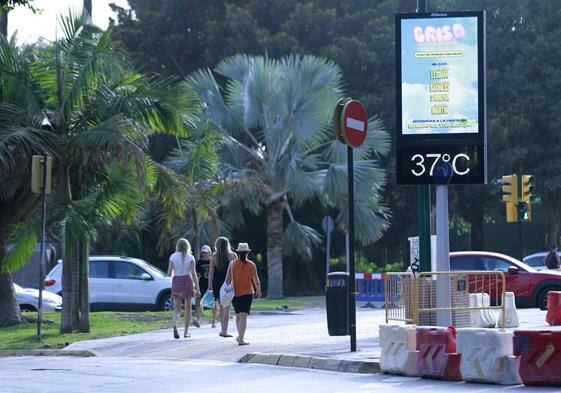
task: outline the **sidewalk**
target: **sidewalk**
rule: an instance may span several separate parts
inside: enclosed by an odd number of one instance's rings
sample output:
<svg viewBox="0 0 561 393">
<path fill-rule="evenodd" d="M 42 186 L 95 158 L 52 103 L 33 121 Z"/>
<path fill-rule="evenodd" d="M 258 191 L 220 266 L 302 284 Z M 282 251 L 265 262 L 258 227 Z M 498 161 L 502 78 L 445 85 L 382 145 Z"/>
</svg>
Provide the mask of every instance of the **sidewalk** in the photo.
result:
<svg viewBox="0 0 561 393">
<path fill-rule="evenodd" d="M 218 336 L 219 329 L 204 325 L 200 328 L 190 327 L 191 339 L 173 339 L 171 329 L 165 330 L 75 343 L 67 347 L 68 350 L 90 350 L 103 356 L 123 356 L 139 358 L 183 360 L 193 359 L 259 363 L 324 369 L 333 371 L 374 372 L 379 370 L 379 358 L 381 349 L 378 344 L 378 327 L 385 322 L 385 314 L 383 309 L 357 308 L 357 352 L 350 352 L 350 340 L 349 336 L 337 337 L 330 337 L 327 332 L 325 309 L 319 307 L 290 313 L 280 312 L 249 316 L 246 339 L 251 345 L 239 347 L 233 338 L 222 338 Z M 551 329 L 545 322 L 545 312 L 535 309 L 518 310 L 522 329 L 536 328 Z M 235 322 L 231 318 L 229 332 L 235 336 Z"/>
</svg>

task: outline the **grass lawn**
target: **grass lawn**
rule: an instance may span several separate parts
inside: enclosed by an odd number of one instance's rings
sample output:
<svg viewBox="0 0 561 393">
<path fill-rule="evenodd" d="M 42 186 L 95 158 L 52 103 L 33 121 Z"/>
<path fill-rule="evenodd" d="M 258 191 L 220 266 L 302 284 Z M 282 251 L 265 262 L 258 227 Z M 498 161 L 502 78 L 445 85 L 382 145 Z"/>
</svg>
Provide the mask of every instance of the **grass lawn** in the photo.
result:
<svg viewBox="0 0 561 393">
<path fill-rule="evenodd" d="M 36 321 L 12 327 L 0 328 L 0 350 L 11 349 L 33 349 L 62 348 L 74 342 L 98 338 L 150 331 L 171 327 L 171 316 L 169 312 L 90 312 L 90 333 L 82 333 L 60 334 L 60 313 L 43 313 L 42 336 L 43 342 L 36 342 Z M 279 300 L 255 299 L 252 306 L 252 312 L 284 310 L 286 305 L 288 311 L 296 309 L 311 307 L 311 303 L 301 299 L 288 298 Z M 24 313 L 27 318 L 36 320 L 38 313 Z M 208 322 L 211 315 L 208 309 L 203 314 L 203 320 Z"/>
</svg>

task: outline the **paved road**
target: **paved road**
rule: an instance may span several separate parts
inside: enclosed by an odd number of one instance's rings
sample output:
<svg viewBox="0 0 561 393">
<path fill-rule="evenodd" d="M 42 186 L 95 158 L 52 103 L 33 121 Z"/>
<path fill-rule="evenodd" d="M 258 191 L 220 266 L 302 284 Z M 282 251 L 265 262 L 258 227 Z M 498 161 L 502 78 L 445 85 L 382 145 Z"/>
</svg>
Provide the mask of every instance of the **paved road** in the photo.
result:
<svg viewBox="0 0 561 393">
<path fill-rule="evenodd" d="M 70 345 L 67 349 L 93 349 L 106 356 L 123 356 L 147 358 L 161 358 L 181 360 L 195 359 L 229 361 L 236 361 L 248 352 L 287 353 L 316 356 L 324 356 L 350 359 L 373 360 L 380 357 L 380 349 L 378 342 L 378 326 L 385 322 L 384 310 L 358 308 L 357 313 L 357 353 L 349 353 L 349 337 L 330 337 L 327 332 L 325 309 L 314 308 L 292 313 L 276 313 L 268 315 L 253 315 L 249 318 L 246 338 L 252 345 L 239 347 L 233 338 L 224 339 L 218 336 L 218 328 L 213 329 L 208 325 L 204 325 L 200 328 L 190 328 L 191 338 L 177 340 L 173 339 L 171 330 L 166 330 L 81 342 Z M 549 328 L 545 323 L 545 312 L 537 309 L 519 309 L 520 328 Z M 235 322 L 231 320 L 230 332 L 235 336 Z"/>
<path fill-rule="evenodd" d="M 0 391 L 5 393 L 34 392 L 50 393 L 73 392 L 87 393 L 126 392 L 171 392 L 224 393 L 251 392 L 282 393 L 291 392 L 320 393 L 403 392 L 468 392 L 472 393 L 497 392 L 550 392 L 559 392 L 559 388 L 534 388 L 442 382 L 405 377 L 383 375 L 339 373 L 303 369 L 241 364 L 226 362 L 194 360 L 190 361 L 117 357 L 75 358 L 59 357 L 55 358 L 31 357 L 29 358 L 3 358 L 0 370 Z"/>
<path fill-rule="evenodd" d="M 204 325 L 200 328 L 190 327 L 191 339 L 173 339 L 171 329 L 125 336 L 74 343 L 67 349 L 93 349 L 105 356 L 126 356 L 148 358 L 161 358 L 181 360 L 194 359 L 236 361 L 249 352 L 276 352 L 323 356 L 370 359 L 379 357 L 378 336 L 378 325 L 384 322 L 384 311 L 379 309 L 359 309 L 357 313 L 357 332 L 359 353 L 349 354 L 349 337 L 329 337 L 324 309 L 315 308 L 293 313 L 280 313 L 253 315 L 249 317 L 246 339 L 251 345 L 239 347 L 233 338 L 222 338 L 218 336 L 219 329 Z M 230 320 L 230 333 L 235 336 L 235 320 Z"/>
</svg>

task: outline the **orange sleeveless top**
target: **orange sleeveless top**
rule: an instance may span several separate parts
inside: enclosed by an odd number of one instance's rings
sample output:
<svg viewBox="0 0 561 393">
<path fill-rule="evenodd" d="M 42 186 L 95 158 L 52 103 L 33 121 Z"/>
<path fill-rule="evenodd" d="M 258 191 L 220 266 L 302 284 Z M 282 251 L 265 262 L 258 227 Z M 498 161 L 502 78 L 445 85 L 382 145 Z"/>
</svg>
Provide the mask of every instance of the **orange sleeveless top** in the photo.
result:
<svg viewBox="0 0 561 393">
<path fill-rule="evenodd" d="M 235 296 L 237 297 L 245 295 L 254 295 L 253 278 L 256 272 L 256 265 L 251 261 L 247 259 L 245 263 L 239 259 L 237 259 L 232 262 L 232 268 L 234 288 Z"/>
</svg>

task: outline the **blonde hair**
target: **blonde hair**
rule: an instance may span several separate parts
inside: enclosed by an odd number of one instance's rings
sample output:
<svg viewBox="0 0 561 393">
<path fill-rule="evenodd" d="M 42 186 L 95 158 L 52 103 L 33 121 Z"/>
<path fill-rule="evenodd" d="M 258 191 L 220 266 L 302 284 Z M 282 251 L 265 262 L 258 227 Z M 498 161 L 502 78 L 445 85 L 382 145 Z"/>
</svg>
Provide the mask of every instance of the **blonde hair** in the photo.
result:
<svg viewBox="0 0 561 393">
<path fill-rule="evenodd" d="M 191 254 L 191 248 L 190 244 L 188 240 L 184 238 L 180 238 L 177 242 L 176 247 L 176 251 L 181 253 L 183 257 L 187 254 Z"/>
<path fill-rule="evenodd" d="M 225 237 L 218 237 L 215 242 L 215 248 L 216 252 L 215 253 L 216 263 L 218 270 L 222 271 L 226 270 L 230 261 L 229 257 L 232 252 L 231 246 L 229 240 Z"/>
</svg>

